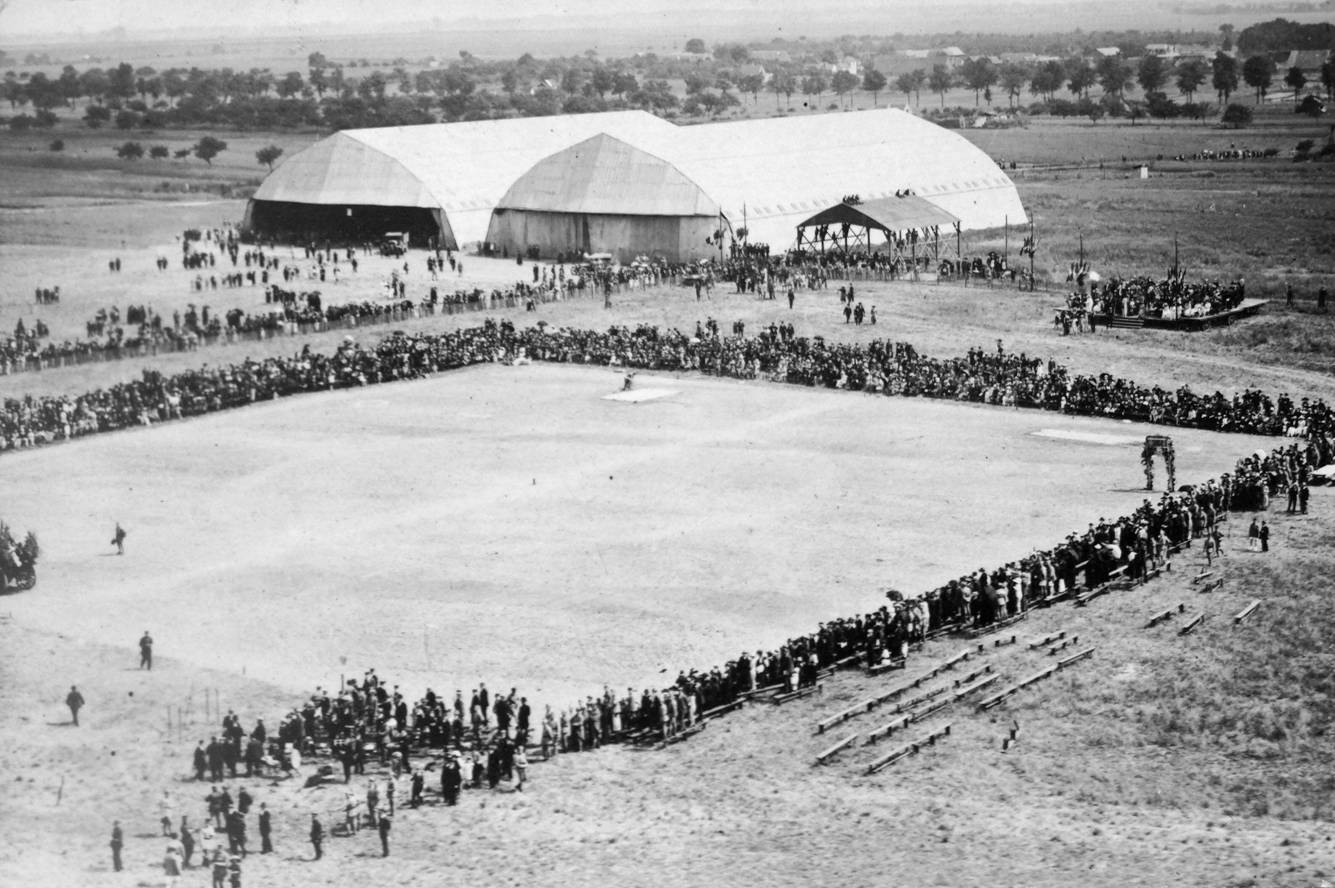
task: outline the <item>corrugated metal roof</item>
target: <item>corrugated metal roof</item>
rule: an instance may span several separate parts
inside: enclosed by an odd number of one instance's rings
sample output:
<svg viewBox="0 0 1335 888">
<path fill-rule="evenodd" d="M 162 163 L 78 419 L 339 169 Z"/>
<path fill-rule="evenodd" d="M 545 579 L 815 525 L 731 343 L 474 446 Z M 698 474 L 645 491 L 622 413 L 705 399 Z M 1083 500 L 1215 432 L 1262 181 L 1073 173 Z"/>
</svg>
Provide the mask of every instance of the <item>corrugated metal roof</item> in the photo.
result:
<svg viewBox="0 0 1335 888">
<path fill-rule="evenodd" d="M 498 208 L 552 212 L 622 215 L 682 216 L 719 216 L 719 207 L 699 187 L 668 162 L 606 134 L 599 134 L 543 159 L 520 177 L 497 204 Z"/>
</svg>

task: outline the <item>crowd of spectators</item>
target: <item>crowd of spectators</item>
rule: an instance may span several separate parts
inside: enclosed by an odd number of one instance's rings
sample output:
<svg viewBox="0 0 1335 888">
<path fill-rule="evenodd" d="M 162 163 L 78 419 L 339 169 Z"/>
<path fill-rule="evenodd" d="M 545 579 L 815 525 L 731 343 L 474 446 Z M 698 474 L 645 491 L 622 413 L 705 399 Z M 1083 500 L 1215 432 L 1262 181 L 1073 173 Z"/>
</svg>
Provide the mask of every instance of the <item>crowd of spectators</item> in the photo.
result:
<svg viewBox="0 0 1335 888">
<path fill-rule="evenodd" d="M 1161 318 L 1170 319 L 1201 317 L 1220 314 L 1239 307 L 1245 298 L 1245 283 L 1243 279 L 1230 282 L 1207 280 L 1188 282 L 1180 275 L 1170 275 L 1159 281 L 1144 275 L 1128 279 L 1114 277 L 1103 284 L 1091 284 L 1086 309 L 1094 314 L 1108 316 Z"/>
</svg>

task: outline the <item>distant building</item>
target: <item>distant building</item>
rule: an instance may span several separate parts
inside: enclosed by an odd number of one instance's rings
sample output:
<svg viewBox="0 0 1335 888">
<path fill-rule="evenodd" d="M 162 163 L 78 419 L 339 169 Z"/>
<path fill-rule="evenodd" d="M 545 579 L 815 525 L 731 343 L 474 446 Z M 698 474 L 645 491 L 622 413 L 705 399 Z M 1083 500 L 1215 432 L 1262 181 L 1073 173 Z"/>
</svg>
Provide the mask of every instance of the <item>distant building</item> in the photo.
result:
<svg viewBox="0 0 1335 888">
<path fill-rule="evenodd" d="M 1108 58 L 1118 57 L 1121 56 L 1121 51 L 1119 47 L 1113 46 L 1109 47 L 1100 47 L 1095 49 L 1095 53 L 1101 57 Z"/>
<path fill-rule="evenodd" d="M 762 82 L 767 83 L 772 79 L 772 75 L 766 70 L 764 66 L 752 62 L 741 65 L 737 69 L 737 75 L 739 79 L 754 76 L 759 76 Z"/>
<path fill-rule="evenodd" d="M 1294 67 L 1298 67 L 1306 76 L 1309 81 L 1320 81 L 1321 70 L 1331 53 L 1327 50 L 1292 50 L 1284 56 L 1283 60 L 1278 62 L 1279 72 L 1281 76 Z"/>
<path fill-rule="evenodd" d="M 1145 50 L 1146 55 L 1157 56 L 1161 58 L 1176 58 L 1178 54 L 1178 48 L 1176 44 L 1158 43 L 1146 44 Z"/>
</svg>

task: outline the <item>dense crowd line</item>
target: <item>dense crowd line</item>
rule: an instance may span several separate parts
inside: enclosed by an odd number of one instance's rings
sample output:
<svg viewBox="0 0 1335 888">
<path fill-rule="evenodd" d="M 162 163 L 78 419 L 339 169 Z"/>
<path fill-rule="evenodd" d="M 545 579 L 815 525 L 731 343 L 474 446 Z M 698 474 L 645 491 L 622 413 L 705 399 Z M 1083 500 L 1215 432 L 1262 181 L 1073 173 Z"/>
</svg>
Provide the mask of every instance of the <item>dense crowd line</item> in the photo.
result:
<svg viewBox="0 0 1335 888">
<path fill-rule="evenodd" d="M 1106 374 L 1086 376 L 1023 354 L 974 348 L 957 358 L 934 359 L 903 343 L 842 344 L 802 338 L 774 324 L 749 338 L 736 324 L 732 336 L 722 336 L 717 322 L 697 325 L 694 335 L 646 326 L 601 331 L 543 327 L 517 329 L 509 321 L 487 321 L 479 326 L 438 334 L 391 334 L 369 348 L 348 340 L 330 355 L 305 348 L 297 355 L 164 375 L 146 370 L 141 379 L 78 396 L 6 400 L 0 422 L 6 448 L 174 419 L 300 393 L 393 381 L 481 363 L 543 361 L 771 379 L 795 384 L 1018 406 L 1216 430 L 1295 436 L 1299 441 L 1246 457 L 1222 478 L 1146 500 L 1129 515 L 1097 522 L 1050 547 L 990 570 L 982 568 L 912 598 L 893 591 L 876 610 L 826 623 L 769 651 L 748 652 L 712 669 L 682 673 L 664 688 L 604 692 L 557 711 L 545 704 L 541 713 L 515 689 L 491 697 L 484 684 L 449 697 L 430 689 L 414 700 L 371 671 L 335 690 L 318 689 L 287 712 L 271 734 L 260 720 L 248 732 L 231 712 L 218 735 L 196 749 L 192 763 L 197 780 L 214 785 L 199 809 L 206 824 L 189 843 L 203 843 L 210 866 L 236 864 L 246 851 L 246 819 L 254 799 L 234 801 L 225 784 L 244 765 L 248 779 L 285 773 L 312 785 L 343 783 L 343 804 L 312 814 L 308 835 L 319 858 L 330 817 L 344 835 L 373 823 L 386 856 L 398 796 L 412 809 L 428 802 L 457 805 L 462 789 L 524 788 L 530 750 L 546 758 L 615 742 L 667 740 L 689 729 L 712 711 L 761 690 L 790 691 L 815 684 L 823 670 L 853 659 L 869 665 L 903 665 L 914 643 L 951 628 L 986 627 L 1044 602 L 1101 584 L 1117 572 L 1136 582 L 1196 539 L 1217 552 L 1220 523 L 1230 509 L 1259 507 L 1282 491 L 1304 506 L 1312 470 L 1335 459 L 1335 415 L 1323 401 L 1270 396 L 1252 389 L 1231 397 L 1144 386 Z M 193 852 L 181 844 L 193 828 L 167 814 L 168 871 Z M 262 809 L 261 836 L 270 848 L 272 822 Z"/>
</svg>

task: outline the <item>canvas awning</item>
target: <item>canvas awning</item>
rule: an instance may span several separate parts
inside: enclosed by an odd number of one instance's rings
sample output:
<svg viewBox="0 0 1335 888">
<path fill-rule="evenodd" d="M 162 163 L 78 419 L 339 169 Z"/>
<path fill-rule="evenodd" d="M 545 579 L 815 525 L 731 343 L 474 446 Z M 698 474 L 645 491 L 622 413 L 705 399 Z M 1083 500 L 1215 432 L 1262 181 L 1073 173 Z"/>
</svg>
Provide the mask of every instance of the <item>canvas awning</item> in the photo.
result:
<svg viewBox="0 0 1335 888">
<path fill-rule="evenodd" d="M 925 198 L 910 194 L 899 197 L 893 196 L 854 204 L 840 203 L 818 213 L 798 224 L 798 229 L 823 225 L 831 226 L 844 224 L 889 232 L 898 232 L 913 229 L 926 229 L 935 226 L 952 226 L 959 222 L 958 218 Z"/>
</svg>

